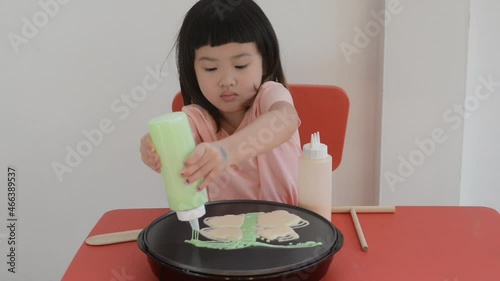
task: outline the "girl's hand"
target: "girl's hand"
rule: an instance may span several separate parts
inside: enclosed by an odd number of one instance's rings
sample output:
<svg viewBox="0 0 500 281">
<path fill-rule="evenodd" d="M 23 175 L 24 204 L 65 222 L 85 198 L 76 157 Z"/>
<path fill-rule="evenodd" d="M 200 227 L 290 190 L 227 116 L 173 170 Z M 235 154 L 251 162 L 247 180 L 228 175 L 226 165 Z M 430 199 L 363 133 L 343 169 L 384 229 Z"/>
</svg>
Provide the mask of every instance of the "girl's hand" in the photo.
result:
<svg viewBox="0 0 500 281">
<path fill-rule="evenodd" d="M 198 190 L 202 190 L 207 187 L 210 182 L 222 171 L 225 169 L 228 163 L 228 156 L 223 146 L 218 142 L 209 143 L 205 142 L 197 145 L 195 149 L 185 162 L 185 167 L 181 172 L 181 176 L 185 178 L 188 184 L 192 183 L 202 178 L 204 179 L 197 187 Z"/>
<path fill-rule="evenodd" d="M 142 137 L 141 140 L 140 150 L 141 154 L 142 161 L 148 166 L 155 171 L 159 173 L 160 173 L 161 169 L 161 165 L 159 157 L 155 149 L 154 144 L 153 144 L 149 133 L 148 133 Z"/>
</svg>

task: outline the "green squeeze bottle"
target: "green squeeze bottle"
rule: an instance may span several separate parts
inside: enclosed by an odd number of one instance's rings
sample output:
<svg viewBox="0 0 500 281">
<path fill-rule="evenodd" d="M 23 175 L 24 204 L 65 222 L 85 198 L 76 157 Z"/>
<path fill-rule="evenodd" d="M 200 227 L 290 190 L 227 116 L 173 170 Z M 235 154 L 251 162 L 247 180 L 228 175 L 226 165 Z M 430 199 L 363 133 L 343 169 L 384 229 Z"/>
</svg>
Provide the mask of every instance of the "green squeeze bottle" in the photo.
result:
<svg viewBox="0 0 500 281">
<path fill-rule="evenodd" d="M 161 174 L 166 190 L 167 199 L 170 209 L 176 212 L 177 216 L 180 221 L 189 221 L 193 230 L 199 231 L 199 224 L 198 219 L 205 214 L 205 204 L 208 200 L 207 190 L 197 191 L 197 186 L 201 183 L 201 179 L 190 184 L 186 183 L 185 179 L 181 176 L 180 172 L 184 167 L 184 162 L 195 149 L 195 143 L 187 115 L 183 112 L 174 112 L 151 119 L 148 124 L 150 134 L 151 138 L 161 162 Z"/>
</svg>

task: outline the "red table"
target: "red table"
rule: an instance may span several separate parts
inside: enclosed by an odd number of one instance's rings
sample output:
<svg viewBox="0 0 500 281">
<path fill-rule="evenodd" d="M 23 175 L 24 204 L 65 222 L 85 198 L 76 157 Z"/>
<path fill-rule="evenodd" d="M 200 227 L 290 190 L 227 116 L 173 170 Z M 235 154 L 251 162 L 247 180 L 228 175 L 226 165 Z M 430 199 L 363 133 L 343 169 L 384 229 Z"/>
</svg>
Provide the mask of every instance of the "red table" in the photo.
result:
<svg viewBox="0 0 500 281">
<path fill-rule="evenodd" d="M 362 252 L 350 214 L 332 214 L 332 221 L 343 233 L 345 240 L 343 248 L 336 254 L 327 274 L 322 280 L 361 281 L 500 281 L 500 216 L 497 211 L 483 207 L 401 207 L 396 208 L 396 213 L 377 214 L 359 213 L 358 217 L 363 229 L 369 248 L 368 252 Z M 146 256 L 133 241 L 120 244 L 101 246 L 89 246 L 83 243 L 63 276 L 63 281 L 151 281 L 156 280 L 149 267 Z M 111 232 L 143 228 L 155 219 L 169 211 L 168 209 L 125 209 L 110 211 L 104 214 L 88 236 Z"/>
</svg>

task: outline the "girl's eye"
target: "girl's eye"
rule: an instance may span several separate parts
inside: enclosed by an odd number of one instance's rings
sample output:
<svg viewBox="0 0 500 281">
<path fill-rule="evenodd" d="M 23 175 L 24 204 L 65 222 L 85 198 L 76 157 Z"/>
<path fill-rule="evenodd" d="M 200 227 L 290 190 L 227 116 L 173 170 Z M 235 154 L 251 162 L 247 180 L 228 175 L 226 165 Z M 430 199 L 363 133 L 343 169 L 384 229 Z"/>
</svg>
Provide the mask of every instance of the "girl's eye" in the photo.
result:
<svg viewBox="0 0 500 281">
<path fill-rule="evenodd" d="M 212 72 L 216 70 L 218 68 L 205 68 L 205 71 L 210 72 Z"/>
<path fill-rule="evenodd" d="M 243 65 L 235 66 L 236 69 L 244 69 L 249 65 L 247 64 L 245 65 Z"/>
</svg>

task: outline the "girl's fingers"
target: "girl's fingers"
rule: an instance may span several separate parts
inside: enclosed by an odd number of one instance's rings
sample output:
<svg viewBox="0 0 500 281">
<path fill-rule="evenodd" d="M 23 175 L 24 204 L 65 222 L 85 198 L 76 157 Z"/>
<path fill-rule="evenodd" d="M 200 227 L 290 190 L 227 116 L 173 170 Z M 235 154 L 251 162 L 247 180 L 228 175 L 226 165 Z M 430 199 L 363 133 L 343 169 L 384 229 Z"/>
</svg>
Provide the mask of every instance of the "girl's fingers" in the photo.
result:
<svg viewBox="0 0 500 281">
<path fill-rule="evenodd" d="M 211 181 L 215 178 L 216 174 L 214 171 L 211 171 L 197 187 L 197 190 L 200 191 L 201 191 L 206 188 Z"/>
<path fill-rule="evenodd" d="M 206 151 L 205 146 L 204 144 L 199 144 L 186 160 L 184 164 L 185 164 L 186 167 L 180 171 L 181 175 L 184 177 L 189 177 L 208 161 L 206 160 L 208 159 L 203 159 L 205 155 Z"/>
<path fill-rule="evenodd" d="M 195 164 L 202 159 L 206 151 L 205 145 L 198 145 L 188 158 L 187 158 L 185 162 L 186 166 L 189 166 Z"/>
<path fill-rule="evenodd" d="M 158 154 L 157 155 L 156 150 L 152 142 L 149 134 L 147 134 L 141 138 L 140 153 L 141 151 L 141 158 L 144 163 L 145 164 L 152 169 L 157 172 L 160 173 L 161 169 L 161 165 Z"/>
<path fill-rule="evenodd" d="M 206 187 L 210 182 L 220 171 L 224 169 L 225 161 L 219 146 L 207 143 L 202 143 L 196 147 L 194 152 L 190 155 L 186 161 L 186 167 L 180 171 L 181 175 L 186 180 L 186 184 L 190 184 L 203 178 L 202 183 L 198 186 L 202 189 Z"/>
<path fill-rule="evenodd" d="M 144 163 L 148 166 L 151 166 L 154 161 L 153 162 L 154 156 L 153 154 L 153 156 L 149 153 L 147 151 L 141 150 L 141 158 Z"/>
<path fill-rule="evenodd" d="M 153 153 L 152 162 L 153 169 L 159 173 L 161 170 L 161 162 L 158 155 L 159 154 Z"/>
<path fill-rule="evenodd" d="M 202 178 L 205 180 L 207 179 L 207 175 L 211 172 L 212 168 L 212 167 L 211 167 L 207 165 L 203 166 L 191 175 L 190 176 L 185 178 L 187 184 L 190 184 Z"/>
<path fill-rule="evenodd" d="M 149 156 L 150 163 L 153 165 L 157 165 L 159 162 L 159 160 L 157 154 L 153 153 L 150 153 Z"/>
<path fill-rule="evenodd" d="M 210 164 L 209 159 L 211 158 L 207 157 L 202 157 L 199 161 L 194 164 L 187 167 L 181 171 L 181 176 L 185 177 L 186 179 L 188 184 L 196 181 L 208 174 L 213 168 Z"/>
</svg>

